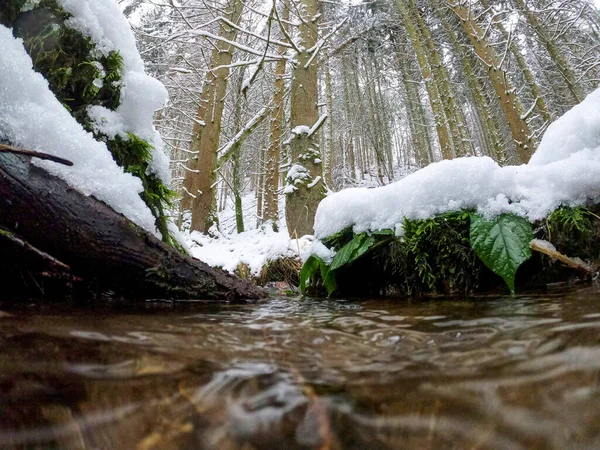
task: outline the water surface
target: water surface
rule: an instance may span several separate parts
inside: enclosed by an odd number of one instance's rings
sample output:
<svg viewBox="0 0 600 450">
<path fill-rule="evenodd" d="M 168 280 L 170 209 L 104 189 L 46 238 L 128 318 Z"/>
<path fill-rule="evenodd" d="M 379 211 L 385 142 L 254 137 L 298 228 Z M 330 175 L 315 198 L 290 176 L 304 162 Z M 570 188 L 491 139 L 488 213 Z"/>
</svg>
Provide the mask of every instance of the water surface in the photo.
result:
<svg viewBox="0 0 600 450">
<path fill-rule="evenodd" d="M 31 449 L 549 449 L 600 449 L 600 290 L 592 286 L 572 293 L 513 298 L 348 301 L 273 299 L 256 304 L 221 306 L 200 303 L 186 304 L 151 303 L 131 308 L 117 306 L 79 309 L 33 305 L 0 313 L 0 448 Z"/>
</svg>

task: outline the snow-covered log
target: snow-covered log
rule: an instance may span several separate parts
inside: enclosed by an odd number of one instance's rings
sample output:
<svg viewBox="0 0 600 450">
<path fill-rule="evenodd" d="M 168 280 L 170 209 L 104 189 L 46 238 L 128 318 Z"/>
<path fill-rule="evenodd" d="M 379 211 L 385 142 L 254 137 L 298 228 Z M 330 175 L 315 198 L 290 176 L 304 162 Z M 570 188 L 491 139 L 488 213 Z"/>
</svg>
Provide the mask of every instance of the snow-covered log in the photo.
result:
<svg viewBox="0 0 600 450">
<path fill-rule="evenodd" d="M 0 153 L 0 228 L 7 239 L 0 239 L 0 253 L 4 267 L 11 263 L 7 259 L 9 248 L 12 254 L 20 247 L 26 252 L 56 263 L 62 271 L 69 269 L 72 276 L 92 282 L 102 290 L 109 290 L 129 298 L 144 299 L 217 299 L 236 300 L 261 298 L 265 295 L 263 291 L 219 269 L 213 268 L 200 261 L 182 255 L 102 202 L 71 188 L 66 182 L 31 164 L 28 158 L 8 153 Z"/>
</svg>

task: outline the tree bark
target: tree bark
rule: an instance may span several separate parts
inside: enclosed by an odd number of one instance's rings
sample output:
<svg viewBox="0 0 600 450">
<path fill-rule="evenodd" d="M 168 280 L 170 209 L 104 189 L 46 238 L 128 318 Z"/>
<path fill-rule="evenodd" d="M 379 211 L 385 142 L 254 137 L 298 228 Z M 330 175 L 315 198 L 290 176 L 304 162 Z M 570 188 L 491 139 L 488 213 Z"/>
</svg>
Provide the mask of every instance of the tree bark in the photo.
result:
<svg viewBox="0 0 600 450">
<path fill-rule="evenodd" d="M 293 167 L 300 168 L 304 176 L 299 178 L 287 179 L 288 185 L 293 186 L 293 191 L 286 193 L 286 221 L 290 237 L 299 237 L 313 234 L 314 219 L 318 205 L 325 195 L 325 190 L 322 178 L 322 159 L 318 146 L 318 132 L 312 134 L 302 132 L 293 136 L 290 144 Z M 318 0 L 302 0 L 298 8 L 301 21 L 299 28 L 301 52 L 297 54 L 297 61 L 292 71 L 290 120 L 292 129 L 300 126 L 310 128 L 316 125 L 318 118 L 318 81 L 317 72 L 318 68 L 312 52 L 318 51 L 316 47 L 318 35 Z"/>
<path fill-rule="evenodd" d="M 109 290 L 119 295 L 134 299 L 215 299 L 232 300 L 255 299 L 265 296 L 263 291 L 219 269 L 213 268 L 198 260 L 182 255 L 97 199 L 83 195 L 58 178 L 31 164 L 23 157 L 0 153 L 0 226 L 4 229 L 3 234 L 10 238 L 0 240 L 0 254 L 5 255 L 3 249 L 22 240 L 24 249 L 55 261 L 61 266 L 69 266 L 71 275 L 92 282 L 102 290 Z M 11 260 L 2 260 L 3 265 L 10 264 Z"/>
<path fill-rule="evenodd" d="M 427 60 L 425 50 L 421 44 L 417 30 L 412 18 L 409 10 L 404 0 L 396 0 L 396 4 L 400 12 L 408 35 L 412 44 L 417 60 L 426 88 L 428 94 L 435 123 L 441 152 L 443 159 L 453 159 L 452 145 L 443 108 L 438 89 L 433 80 L 433 76 L 431 68 Z"/>
</svg>

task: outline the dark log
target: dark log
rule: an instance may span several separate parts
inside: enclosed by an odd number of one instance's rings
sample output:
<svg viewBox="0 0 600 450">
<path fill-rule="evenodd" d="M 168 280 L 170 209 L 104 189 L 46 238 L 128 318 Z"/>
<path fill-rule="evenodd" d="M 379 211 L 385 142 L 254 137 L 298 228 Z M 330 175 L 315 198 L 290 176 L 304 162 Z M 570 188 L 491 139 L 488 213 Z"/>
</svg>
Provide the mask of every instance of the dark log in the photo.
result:
<svg viewBox="0 0 600 450">
<path fill-rule="evenodd" d="M 28 158 L 0 152 L 0 225 L 6 232 L 16 234 L 10 239 L 13 248 L 17 239 L 23 241 L 23 247 L 30 252 L 35 249 L 39 254 L 68 266 L 72 275 L 85 280 L 93 280 L 94 284 L 127 298 L 142 299 L 215 299 L 232 300 L 257 299 L 265 296 L 264 291 L 222 270 L 213 268 L 200 261 L 181 254 L 95 198 L 83 195 L 43 169 L 30 164 Z M 0 258 L 5 265 L 6 254 L 0 241 Z"/>
</svg>

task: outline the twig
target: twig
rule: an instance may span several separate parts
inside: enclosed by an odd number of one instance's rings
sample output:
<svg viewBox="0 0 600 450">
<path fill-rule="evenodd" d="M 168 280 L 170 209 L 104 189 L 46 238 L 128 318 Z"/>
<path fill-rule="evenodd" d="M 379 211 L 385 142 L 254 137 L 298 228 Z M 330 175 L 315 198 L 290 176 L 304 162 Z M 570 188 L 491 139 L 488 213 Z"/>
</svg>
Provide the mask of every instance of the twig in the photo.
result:
<svg viewBox="0 0 600 450">
<path fill-rule="evenodd" d="M 4 144 L 0 144 L 0 153 L 10 153 L 22 155 L 51 161 L 68 166 L 73 166 L 73 162 L 65 159 L 44 153 L 36 151 L 28 150 L 15 147 Z"/>
</svg>

